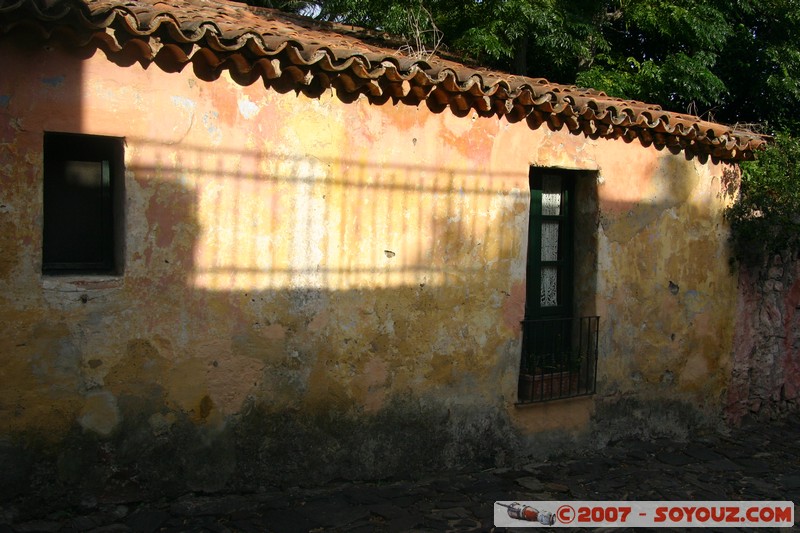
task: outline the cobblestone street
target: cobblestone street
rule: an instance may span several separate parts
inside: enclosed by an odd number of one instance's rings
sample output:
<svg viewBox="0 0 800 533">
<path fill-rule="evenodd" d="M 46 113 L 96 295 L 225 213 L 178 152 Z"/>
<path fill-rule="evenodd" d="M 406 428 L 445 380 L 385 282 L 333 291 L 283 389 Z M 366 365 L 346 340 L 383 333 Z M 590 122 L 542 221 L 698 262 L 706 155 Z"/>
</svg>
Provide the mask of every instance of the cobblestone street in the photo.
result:
<svg viewBox="0 0 800 533">
<path fill-rule="evenodd" d="M 698 435 L 689 442 L 621 440 L 598 452 L 490 470 L 440 474 L 417 480 L 395 480 L 367 483 L 335 482 L 316 488 L 292 487 L 249 494 L 200 495 L 191 493 L 171 501 L 131 502 L 85 502 L 79 508 L 65 509 L 32 519 L 16 520 L 22 512 L 8 505 L 0 509 L 0 532 L 177 532 L 181 531 L 236 532 L 261 532 L 340 531 L 345 532 L 398 531 L 493 531 L 493 501 L 504 500 L 800 500 L 800 427 L 796 416 L 770 425 L 748 425 L 727 435 Z"/>
</svg>

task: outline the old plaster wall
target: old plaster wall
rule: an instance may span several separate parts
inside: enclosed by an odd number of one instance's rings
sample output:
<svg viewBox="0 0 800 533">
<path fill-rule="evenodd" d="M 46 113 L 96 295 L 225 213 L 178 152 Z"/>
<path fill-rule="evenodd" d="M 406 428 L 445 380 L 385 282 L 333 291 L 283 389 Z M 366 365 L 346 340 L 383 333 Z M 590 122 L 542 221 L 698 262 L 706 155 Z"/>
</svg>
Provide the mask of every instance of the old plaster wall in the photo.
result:
<svg viewBox="0 0 800 533">
<path fill-rule="evenodd" d="M 736 282 L 727 267 L 726 230 L 722 222 L 721 166 L 622 141 L 595 140 L 495 118 L 461 117 L 403 105 L 374 106 L 363 100 L 345 104 L 329 92 L 318 99 L 266 89 L 261 82 L 242 88 L 224 75 L 214 83 L 197 80 L 189 68 L 169 74 L 152 65 L 116 66 L 99 51 L 86 58 L 54 47 L 21 48 L 0 42 L 0 228 L 0 458 L 10 465 L 5 495 L 36 487 L 36 473 L 53 473 L 61 484 L 117 494 L 149 488 L 209 490 L 285 479 L 312 480 L 335 476 L 368 477 L 477 462 L 503 463 L 522 453 L 544 453 L 566 443 L 603 441 L 620 432 L 682 432 L 693 421 L 713 419 L 720 411 L 729 373 Z M 592 398 L 524 408 L 515 406 L 525 286 L 529 167 L 533 165 L 588 170 L 584 178 L 577 291 L 583 307 L 602 316 L 598 395 Z M 42 277 L 42 135 L 45 130 L 125 137 L 124 272 L 117 277 Z M 51 457 L 50 470 L 38 467 L 42 457 Z"/>
</svg>

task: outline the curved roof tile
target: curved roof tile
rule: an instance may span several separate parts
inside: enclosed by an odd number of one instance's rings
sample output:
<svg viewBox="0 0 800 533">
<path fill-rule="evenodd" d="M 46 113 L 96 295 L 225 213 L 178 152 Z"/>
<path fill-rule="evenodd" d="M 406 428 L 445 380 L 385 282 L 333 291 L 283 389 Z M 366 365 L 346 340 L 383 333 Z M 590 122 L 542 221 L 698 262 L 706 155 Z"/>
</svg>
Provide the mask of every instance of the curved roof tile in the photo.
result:
<svg viewBox="0 0 800 533">
<path fill-rule="evenodd" d="M 449 106 L 460 116 L 473 107 L 478 113 L 506 114 L 511 121 L 526 118 L 532 128 L 546 123 L 553 129 L 567 127 L 570 131 L 596 137 L 638 139 L 647 146 L 684 149 L 689 155 L 708 156 L 724 160 L 748 159 L 767 142 L 765 138 L 747 130 L 704 121 L 697 117 L 666 111 L 656 105 L 610 97 L 601 91 L 551 83 L 544 79 L 515 76 L 484 69 L 474 69 L 456 62 L 433 57 L 425 59 L 410 57 L 399 52 L 402 43 L 393 43 L 382 33 L 339 24 L 328 23 L 238 3 L 214 0 L 0 0 L 0 38 L 21 25 L 29 29 L 33 25 L 45 39 L 57 34 L 79 46 L 101 46 L 110 54 L 136 53 L 142 61 L 177 61 L 176 68 L 193 61 L 197 74 L 215 79 L 222 69 L 230 68 L 238 81 L 254 82 L 255 76 L 262 76 L 265 84 L 301 90 L 313 96 L 334 85 L 342 98 L 348 102 L 362 95 L 380 104 L 390 97 L 412 105 L 430 99 L 429 105 L 436 109 Z"/>
</svg>

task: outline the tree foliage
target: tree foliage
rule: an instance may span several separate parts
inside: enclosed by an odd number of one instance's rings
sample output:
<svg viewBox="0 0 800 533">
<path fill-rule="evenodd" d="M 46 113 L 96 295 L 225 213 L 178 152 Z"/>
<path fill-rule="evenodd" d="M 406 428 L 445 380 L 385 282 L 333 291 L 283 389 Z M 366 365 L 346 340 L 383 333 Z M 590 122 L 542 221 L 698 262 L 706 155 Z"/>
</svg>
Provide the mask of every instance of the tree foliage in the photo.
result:
<svg viewBox="0 0 800 533">
<path fill-rule="evenodd" d="M 784 251 L 800 251 L 800 186 L 800 168 L 797 164 L 800 159 L 800 140 L 781 134 L 759 157 L 757 161 L 746 162 L 741 165 L 742 175 L 741 187 L 737 201 L 725 212 L 731 226 L 735 256 L 746 263 L 758 263 L 763 257 Z"/>
<path fill-rule="evenodd" d="M 740 0 L 731 4 L 729 12 L 733 34 L 727 41 L 717 64 L 716 72 L 728 89 L 728 93 L 720 103 L 718 119 L 726 122 L 767 123 L 769 130 L 789 132 L 795 136 L 800 135 L 800 116 L 796 112 L 800 99 L 800 33 L 800 4 L 795 0 Z"/>
<path fill-rule="evenodd" d="M 317 12 L 318 2 L 302 0 L 249 0 L 245 3 L 259 7 L 266 7 L 303 15 L 312 16 Z"/>
</svg>

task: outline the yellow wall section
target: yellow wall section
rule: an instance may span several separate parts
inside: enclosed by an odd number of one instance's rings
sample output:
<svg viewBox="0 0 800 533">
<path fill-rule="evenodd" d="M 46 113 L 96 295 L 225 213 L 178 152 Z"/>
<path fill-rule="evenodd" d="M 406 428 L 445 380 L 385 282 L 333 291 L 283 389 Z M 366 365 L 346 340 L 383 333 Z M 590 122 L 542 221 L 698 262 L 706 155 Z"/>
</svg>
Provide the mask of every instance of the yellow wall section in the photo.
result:
<svg viewBox="0 0 800 533">
<path fill-rule="evenodd" d="M 85 62 L 55 49 L 24 53 L 0 44 L 0 94 L 9 97 L 0 109 L 0 240 L 0 380 L 0 431 L 38 431 L 56 440 L 77 420 L 89 431 L 110 435 L 122 418 L 115 399 L 125 394 L 157 401 L 203 425 L 220 428 L 254 398 L 275 412 L 337 409 L 365 416 L 379 413 L 393 398 L 408 395 L 444 405 L 498 405 L 524 435 L 552 429 L 559 407 L 515 408 L 527 241 L 529 166 L 538 165 L 595 171 L 599 208 L 593 306 L 602 319 L 599 398 L 633 394 L 645 398 L 686 399 L 702 409 L 717 409 L 727 383 L 736 283 L 728 268 L 720 175 L 724 167 L 622 141 L 597 140 L 499 119 L 431 113 L 425 106 L 345 104 L 329 92 L 315 101 L 296 93 L 279 94 L 258 83 L 242 88 L 224 75 L 213 83 L 195 80 L 189 67 L 178 73 L 115 65 L 98 52 Z M 126 227 L 124 276 L 95 283 L 41 277 L 41 169 L 42 131 L 78 132 L 126 137 Z M 587 429 L 594 399 L 565 407 L 564 430 Z M 150 419 L 155 432 L 173 422 L 168 412 Z"/>
</svg>

